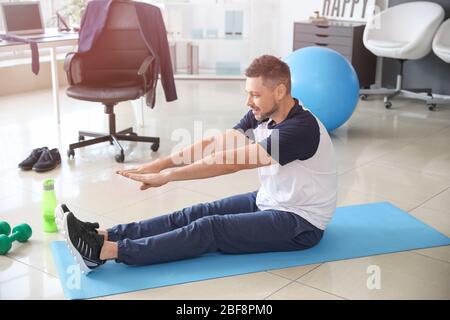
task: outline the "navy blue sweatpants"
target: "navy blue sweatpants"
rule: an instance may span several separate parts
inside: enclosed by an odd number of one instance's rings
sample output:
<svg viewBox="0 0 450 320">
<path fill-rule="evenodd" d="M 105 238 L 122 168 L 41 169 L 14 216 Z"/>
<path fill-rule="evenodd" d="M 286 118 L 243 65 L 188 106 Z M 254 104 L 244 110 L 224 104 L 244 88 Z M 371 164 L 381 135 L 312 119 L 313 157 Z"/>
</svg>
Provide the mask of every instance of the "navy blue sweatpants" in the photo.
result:
<svg viewBox="0 0 450 320">
<path fill-rule="evenodd" d="M 270 210 L 261 211 L 256 205 L 256 192 L 242 194 L 207 203 L 198 204 L 172 213 L 141 221 L 127 224 L 121 224 L 108 229 L 108 240 L 118 242 L 118 257 L 116 261 L 131 265 L 144 265 L 171 261 L 193 257 L 212 252 L 233 253 L 246 253 L 299 250 L 309 248 L 318 243 L 322 237 L 323 231 L 314 226 L 298 215 L 286 211 Z"/>
</svg>

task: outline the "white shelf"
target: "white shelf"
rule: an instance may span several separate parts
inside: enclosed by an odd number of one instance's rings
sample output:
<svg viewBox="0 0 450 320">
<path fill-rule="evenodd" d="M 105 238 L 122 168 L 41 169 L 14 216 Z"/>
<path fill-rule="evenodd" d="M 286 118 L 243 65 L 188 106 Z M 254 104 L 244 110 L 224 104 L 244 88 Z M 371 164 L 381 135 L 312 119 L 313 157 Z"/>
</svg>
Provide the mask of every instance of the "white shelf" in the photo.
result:
<svg viewBox="0 0 450 320">
<path fill-rule="evenodd" d="M 196 42 L 215 41 L 250 41 L 250 39 L 248 38 L 231 38 L 220 37 L 216 38 L 175 38 L 169 39 L 169 42 Z"/>
<path fill-rule="evenodd" d="M 229 8 L 227 7 L 235 8 L 239 8 L 248 6 L 248 1 L 244 0 L 240 0 L 242 1 L 235 1 L 227 3 L 212 1 L 159 1 L 153 4 L 156 5 L 160 5 L 164 7 L 175 6 L 197 6 L 202 5 L 200 6 L 221 7 Z"/>
<path fill-rule="evenodd" d="M 206 74 L 174 74 L 175 81 L 176 80 L 244 80 L 247 78 L 243 75 L 226 75 Z"/>
<path fill-rule="evenodd" d="M 242 80 L 246 77 L 241 74 L 242 70 L 248 63 L 253 41 L 250 36 L 251 26 L 251 0 L 212 0 L 170 1 L 159 0 L 157 4 L 161 4 L 163 15 L 166 25 L 167 35 L 169 43 L 174 46 L 175 60 L 175 79 L 223 79 Z M 194 50 L 197 60 L 193 63 L 200 69 L 198 74 L 190 74 L 184 71 L 189 70 L 190 60 L 189 42 L 198 46 Z M 223 68 L 219 63 L 230 63 L 239 64 L 241 72 L 228 75 L 226 70 L 220 70 L 216 73 L 216 66 Z M 233 12 L 240 11 L 238 18 L 228 17 L 227 11 Z M 234 32 L 229 36 L 225 33 Z M 233 33 L 240 33 L 239 36 Z M 236 22 L 231 21 L 236 18 Z"/>
</svg>

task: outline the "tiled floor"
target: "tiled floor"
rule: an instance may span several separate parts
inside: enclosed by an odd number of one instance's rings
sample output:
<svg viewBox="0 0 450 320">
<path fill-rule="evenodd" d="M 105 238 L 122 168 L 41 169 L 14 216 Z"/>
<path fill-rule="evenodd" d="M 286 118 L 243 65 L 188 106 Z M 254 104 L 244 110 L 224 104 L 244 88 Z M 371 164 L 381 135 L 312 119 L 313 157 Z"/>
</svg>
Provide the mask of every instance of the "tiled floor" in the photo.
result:
<svg viewBox="0 0 450 320">
<path fill-rule="evenodd" d="M 49 247 L 51 241 L 61 238 L 58 234 L 46 234 L 42 232 L 40 216 L 41 184 L 45 178 L 55 178 L 58 199 L 71 205 L 81 218 L 98 221 L 106 227 L 119 223 L 142 219 L 173 211 L 182 207 L 256 189 L 258 185 L 256 171 L 249 171 L 203 180 L 172 183 L 161 188 L 140 192 L 137 184 L 115 175 L 115 169 L 132 166 L 168 154 L 178 145 L 193 142 L 208 130 L 230 128 L 246 111 L 243 81 L 179 81 L 177 85 L 179 100 L 173 103 L 166 103 L 160 87 L 156 109 L 145 108 L 145 126 L 138 129 L 138 133 L 161 136 L 161 147 L 158 153 L 151 153 L 147 145 L 132 143 L 127 144 L 126 165 L 114 162 L 114 147 L 104 144 L 76 151 L 75 160 L 67 160 L 65 153 L 68 144 L 75 141 L 78 129 L 106 130 L 107 122 L 101 105 L 71 100 L 61 90 L 62 122 L 58 128 L 54 122 L 50 90 L 0 98 L 0 218 L 15 224 L 27 221 L 35 231 L 30 243 L 15 245 L 8 255 L 0 257 L 0 299 L 64 299 Z M 385 110 L 382 100 L 359 102 L 356 112 L 346 124 L 333 132 L 332 137 L 337 152 L 339 175 L 339 206 L 381 201 L 389 201 L 450 237 L 450 107 L 443 107 L 432 113 L 420 102 L 396 99 L 393 110 Z M 424 298 L 450 299 L 450 246 L 269 271 L 171 286 L 106 297 L 106 299 L 358 299 Z M 33 148 L 45 145 L 60 148 L 63 158 L 61 167 L 48 173 L 20 172 L 16 166 Z M 118 128 L 134 125 L 138 115 L 129 102 L 116 106 Z M 381 269 L 381 288 L 372 290 L 367 287 L 367 268 L 374 265 Z M 182 129 L 192 134 L 192 141 L 180 140 Z"/>
</svg>

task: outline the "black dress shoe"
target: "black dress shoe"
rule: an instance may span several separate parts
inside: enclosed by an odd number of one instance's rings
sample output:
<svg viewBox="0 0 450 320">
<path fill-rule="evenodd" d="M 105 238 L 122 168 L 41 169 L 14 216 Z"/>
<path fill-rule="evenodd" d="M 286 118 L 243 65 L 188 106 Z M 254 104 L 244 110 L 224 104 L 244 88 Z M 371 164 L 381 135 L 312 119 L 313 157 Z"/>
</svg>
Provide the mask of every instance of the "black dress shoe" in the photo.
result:
<svg viewBox="0 0 450 320">
<path fill-rule="evenodd" d="M 57 167 L 61 162 L 61 157 L 59 153 L 58 149 L 55 148 L 51 150 L 46 149 L 48 150 L 44 150 L 41 155 L 37 162 L 36 162 L 32 168 L 34 171 L 39 172 L 45 172 L 53 169 Z"/>
<path fill-rule="evenodd" d="M 47 150 L 48 152 L 48 148 L 47 147 L 43 147 L 41 148 L 37 148 L 33 150 L 29 156 L 18 165 L 22 170 L 31 170 L 37 161 L 38 161 L 42 154 L 44 150 Z"/>
</svg>

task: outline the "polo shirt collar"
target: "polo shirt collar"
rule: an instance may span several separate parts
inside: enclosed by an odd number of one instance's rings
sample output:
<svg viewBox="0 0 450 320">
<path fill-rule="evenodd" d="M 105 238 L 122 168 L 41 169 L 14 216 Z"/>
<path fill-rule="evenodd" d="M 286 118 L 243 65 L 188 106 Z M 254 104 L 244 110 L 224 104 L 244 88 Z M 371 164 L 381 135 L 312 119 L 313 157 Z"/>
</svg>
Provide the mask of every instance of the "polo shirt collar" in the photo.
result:
<svg viewBox="0 0 450 320">
<path fill-rule="evenodd" d="M 302 111 L 303 111 L 303 107 L 300 104 L 298 99 L 294 97 L 295 104 L 294 105 L 290 110 L 286 118 L 286 119 L 282 120 L 284 121 L 287 119 L 292 118 L 297 112 Z M 274 121 L 274 120 L 270 118 L 262 121 L 260 123 L 267 121 L 268 121 L 267 127 L 269 128 L 267 129 L 272 129 L 276 127 L 277 125 Z M 300 107 L 300 110 L 297 108 Z"/>
</svg>

